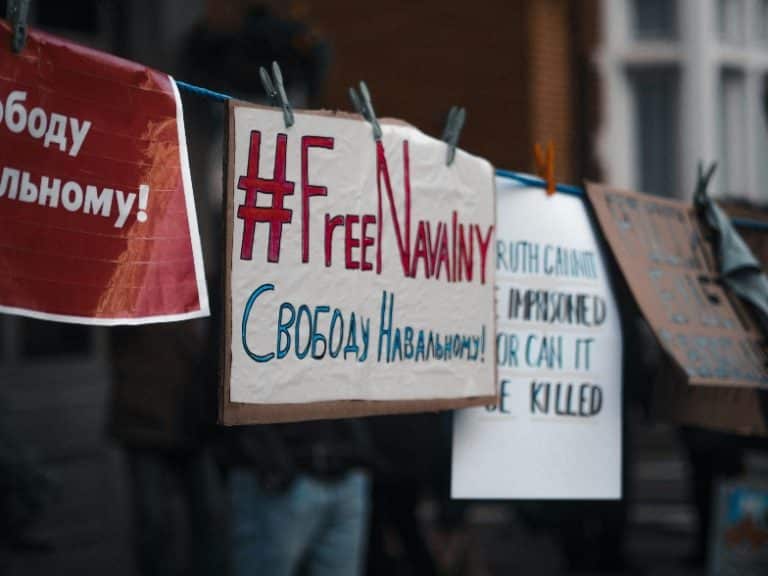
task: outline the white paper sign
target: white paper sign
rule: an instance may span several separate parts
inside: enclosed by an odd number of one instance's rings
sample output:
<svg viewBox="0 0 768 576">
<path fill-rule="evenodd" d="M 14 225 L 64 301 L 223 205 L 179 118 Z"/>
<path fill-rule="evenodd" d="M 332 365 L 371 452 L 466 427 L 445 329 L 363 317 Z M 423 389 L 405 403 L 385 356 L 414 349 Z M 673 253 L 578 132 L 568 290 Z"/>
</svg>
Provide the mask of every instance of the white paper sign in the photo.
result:
<svg viewBox="0 0 768 576">
<path fill-rule="evenodd" d="M 621 399 L 622 341 L 617 307 L 611 291 L 604 261 L 582 199 L 560 193 L 548 197 L 543 189 L 524 188 L 508 179 L 497 179 L 497 236 L 494 254 L 497 273 L 497 341 L 499 400 L 497 407 L 473 408 L 456 413 L 454 422 L 452 494 L 453 498 L 528 499 L 609 499 L 621 497 Z"/>
<path fill-rule="evenodd" d="M 493 396 L 495 390 L 494 323 L 494 171 L 488 162 L 458 150 L 453 166 L 446 166 L 446 144 L 402 123 L 383 123 L 383 142 L 375 143 L 370 124 L 356 117 L 297 112 L 294 125 L 286 130 L 281 110 L 237 105 L 230 134 L 234 163 L 231 176 L 231 339 L 230 402 L 254 404 L 297 404 L 343 400 L 426 400 Z"/>
</svg>

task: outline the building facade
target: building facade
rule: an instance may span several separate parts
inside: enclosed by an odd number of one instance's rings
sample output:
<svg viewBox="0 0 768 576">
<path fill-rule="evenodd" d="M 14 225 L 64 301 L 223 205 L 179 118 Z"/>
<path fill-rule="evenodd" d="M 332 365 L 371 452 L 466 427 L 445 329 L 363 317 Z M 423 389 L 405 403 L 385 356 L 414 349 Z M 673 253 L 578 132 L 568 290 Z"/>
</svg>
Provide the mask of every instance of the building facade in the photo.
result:
<svg viewBox="0 0 768 576">
<path fill-rule="evenodd" d="M 768 1 L 761 0 L 600 0 L 601 35 L 594 56 L 599 72 L 603 106 L 595 146 L 607 182 L 670 197 L 691 198 L 695 185 L 697 162 L 717 162 L 719 167 L 713 186 L 713 193 L 764 202 L 768 199 L 768 123 L 766 119 L 766 92 L 768 68 Z"/>
</svg>

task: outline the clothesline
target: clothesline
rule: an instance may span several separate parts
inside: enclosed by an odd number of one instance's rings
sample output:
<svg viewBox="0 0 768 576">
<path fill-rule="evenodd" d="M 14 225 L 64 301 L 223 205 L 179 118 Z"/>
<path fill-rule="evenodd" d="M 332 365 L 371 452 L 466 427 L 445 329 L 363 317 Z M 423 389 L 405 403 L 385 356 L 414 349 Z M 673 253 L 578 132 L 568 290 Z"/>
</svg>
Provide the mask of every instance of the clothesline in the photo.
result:
<svg viewBox="0 0 768 576">
<path fill-rule="evenodd" d="M 176 81 L 177 86 L 181 90 L 201 96 L 217 102 L 225 102 L 233 98 L 232 96 L 188 83 L 181 81 Z M 512 179 L 528 186 L 546 188 L 546 183 L 541 179 L 531 176 L 504 169 L 496 169 L 496 174 L 501 177 Z M 768 222 L 745 218 L 733 218 L 732 223 L 737 227 L 747 229 L 757 230 L 768 232 Z M 585 197 L 585 193 L 583 189 L 577 186 L 565 184 L 557 184 L 555 189 L 559 192 L 583 198 Z"/>
</svg>

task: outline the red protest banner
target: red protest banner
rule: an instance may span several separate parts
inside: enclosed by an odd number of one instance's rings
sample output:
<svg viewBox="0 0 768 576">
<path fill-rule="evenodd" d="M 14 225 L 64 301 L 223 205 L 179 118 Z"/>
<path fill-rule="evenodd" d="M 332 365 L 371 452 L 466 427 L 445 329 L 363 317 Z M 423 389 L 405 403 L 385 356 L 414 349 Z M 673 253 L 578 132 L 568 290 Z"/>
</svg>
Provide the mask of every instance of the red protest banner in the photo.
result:
<svg viewBox="0 0 768 576">
<path fill-rule="evenodd" d="M 172 79 L 163 73 L 32 30 L 20 55 L 10 52 L 11 32 L 7 23 L 0 20 L 0 311 L 45 319 L 94 324 L 132 324 L 179 320 L 208 315 L 208 301 L 189 169 L 180 97 Z"/>
</svg>

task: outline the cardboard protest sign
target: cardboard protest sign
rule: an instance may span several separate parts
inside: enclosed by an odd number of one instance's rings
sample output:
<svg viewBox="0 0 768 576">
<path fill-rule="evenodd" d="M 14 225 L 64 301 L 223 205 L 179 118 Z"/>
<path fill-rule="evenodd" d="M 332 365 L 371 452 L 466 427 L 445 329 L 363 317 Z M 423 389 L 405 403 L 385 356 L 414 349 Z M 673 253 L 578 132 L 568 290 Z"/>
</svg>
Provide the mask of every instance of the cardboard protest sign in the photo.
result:
<svg viewBox="0 0 768 576">
<path fill-rule="evenodd" d="M 311 112 L 297 113 L 294 126 L 286 129 L 281 111 L 231 101 L 229 111 L 229 143 L 227 195 L 227 251 L 224 376 L 221 397 L 221 420 L 227 424 L 315 419 L 458 407 L 493 401 L 495 389 L 493 282 L 494 189 L 493 170 L 489 162 L 459 151 L 452 166 L 445 166 L 446 145 L 400 122 L 383 122 L 383 141 L 374 142 L 370 125 L 357 116 Z"/>
<path fill-rule="evenodd" d="M 683 425 L 700 427 L 746 435 L 768 436 L 768 424 L 762 408 L 760 394 L 766 394 L 765 390 L 755 388 L 716 386 L 689 386 L 686 373 L 669 357 L 662 357 L 662 364 L 654 382 L 653 407 L 656 416 Z"/>
<path fill-rule="evenodd" d="M 768 436 L 768 420 L 765 415 L 765 396 L 768 391 L 752 388 L 716 386 L 689 386 L 687 374 L 672 360 L 665 357 L 658 375 L 653 397 L 655 411 L 659 417 L 665 418 L 680 424 L 702 427 L 748 435 Z M 765 268 L 768 263 L 768 235 L 762 230 L 739 228 L 740 234 Z M 744 205 L 740 203 L 720 203 L 730 216 L 765 222 L 766 214 L 757 208 Z"/>
<path fill-rule="evenodd" d="M 694 385 L 756 387 L 768 387 L 767 355 L 759 331 L 742 307 L 717 281 L 716 265 L 711 244 L 704 236 L 691 206 L 678 201 L 645 195 L 588 183 L 587 192 L 605 236 L 642 313 L 649 323 L 662 346 L 687 377 L 688 383 Z"/>
<path fill-rule="evenodd" d="M 581 198 L 560 194 L 548 197 L 543 189 L 525 188 L 508 179 L 497 179 L 497 235 L 495 251 L 497 316 L 498 405 L 460 411 L 454 415 L 452 494 L 454 498 L 529 499 L 611 499 L 621 497 L 621 418 L 622 338 L 618 312 L 596 236 Z"/>
<path fill-rule="evenodd" d="M 32 30 L 21 54 L 11 54 L 9 24 L 0 21 L 0 254 L 0 311 L 45 319 L 92 324 L 134 324 L 185 319 L 208 315 L 208 301 L 188 163 L 180 98 L 173 80 L 165 74 Z"/>
</svg>

